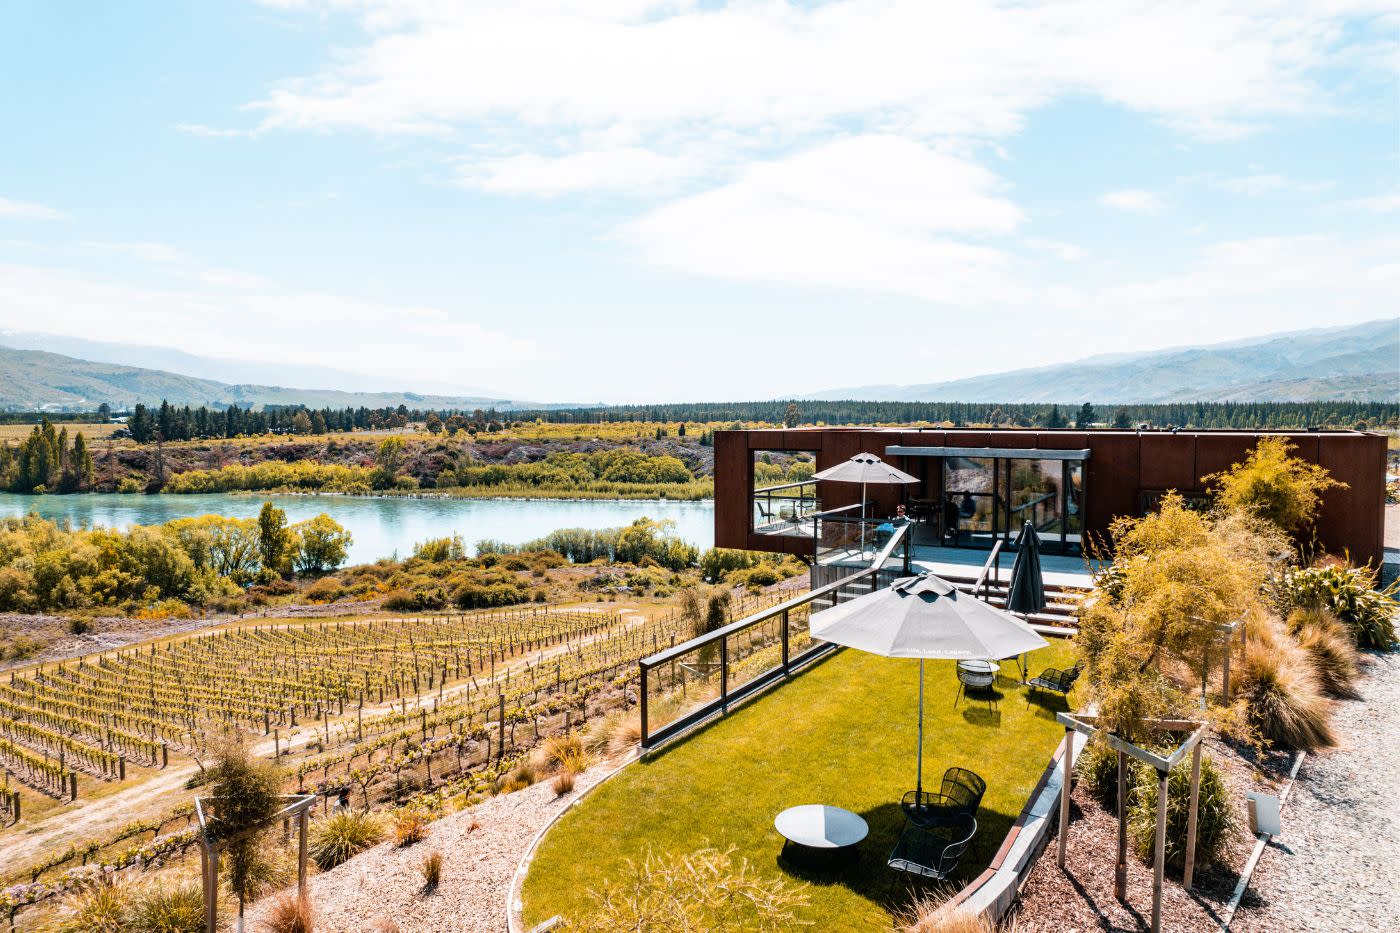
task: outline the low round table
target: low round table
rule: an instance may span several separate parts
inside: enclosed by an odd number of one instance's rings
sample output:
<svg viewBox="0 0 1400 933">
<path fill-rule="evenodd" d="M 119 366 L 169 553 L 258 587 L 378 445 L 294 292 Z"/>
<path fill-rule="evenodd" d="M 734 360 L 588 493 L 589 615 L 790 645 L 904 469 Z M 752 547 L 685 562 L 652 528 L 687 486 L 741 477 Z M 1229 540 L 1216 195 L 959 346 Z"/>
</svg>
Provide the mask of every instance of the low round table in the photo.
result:
<svg viewBox="0 0 1400 933">
<path fill-rule="evenodd" d="M 810 804 L 790 808 L 778 814 L 774 821 L 775 828 L 785 840 L 783 852 L 787 853 L 789 844 L 810 856 L 848 852 L 868 835 L 868 826 L 865 820 L 856 814 L 838 807 L 816 804 Z"/>
<path fill-rule="evenodd" d="M 958 668 L 969 673 L 996 675 L 999 671 L 999 665 L 993 661 L 985 660 L 964 660 L 958 662 Z"/>
</svg>

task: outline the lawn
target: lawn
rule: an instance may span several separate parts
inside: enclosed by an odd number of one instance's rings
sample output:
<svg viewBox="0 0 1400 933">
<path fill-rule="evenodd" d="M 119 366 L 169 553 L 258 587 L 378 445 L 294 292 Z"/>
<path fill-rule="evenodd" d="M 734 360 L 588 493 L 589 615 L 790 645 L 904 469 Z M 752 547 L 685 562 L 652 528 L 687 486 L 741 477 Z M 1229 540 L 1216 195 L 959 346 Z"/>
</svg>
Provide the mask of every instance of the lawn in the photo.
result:
<svg viewBox="0 0 1400 933">
<path fill-rule="evenodd" d="M 541 843 L 523 892 L 527 923 L 582 913 L 602 879 L 625 877 L 627 859 L 640 861 L 647 852 L 682 853 L 706 847 L 733 848 L 761 874 L 808 883 L 804 918 L 823 931 L 889 931 L 891 910 L 906 902 L 908 885 L 895 883 L 884 863 L 903 823 L 898 800 L 914 786 L 917 709 L 917 661 L 891 660 L 846 649 L 714 724 L 623 770 L 560 820 Z M 1058 696 L 1029 704 L 1015 679 L 998 678 L 1001 700 L 993 712 L 985 702 L 953 704 L 957 685 L 953 661 L 927 663 L 925 784 L 935 786 L 944 769 L 956 765 L 970 768 L 988 781 L 978 817 L 978 834 L 959 868 L 959 885 L 979 874 L 989 863 L 1030 794 L 1064 732 L 1053 716 L 1067 706 Z M 773 827 L 774 816 L 787 807 L 820 801 L 861 813 L 871 828 L 853 863 L 833 873 L 794 869 L 777 859 L 783 843 Z M 1058 639 L 1030 658 L 1031 671 L 1070 665 L 1071 645 Z"/>
</svg>

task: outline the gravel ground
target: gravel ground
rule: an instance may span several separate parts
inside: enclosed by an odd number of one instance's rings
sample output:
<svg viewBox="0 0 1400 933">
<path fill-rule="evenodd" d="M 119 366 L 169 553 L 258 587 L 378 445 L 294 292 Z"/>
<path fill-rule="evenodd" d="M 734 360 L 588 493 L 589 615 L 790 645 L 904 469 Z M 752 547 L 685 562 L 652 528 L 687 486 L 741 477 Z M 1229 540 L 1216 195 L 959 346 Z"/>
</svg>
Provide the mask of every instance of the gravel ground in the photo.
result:
<svg viewBox="0 0 1400 933">
<path fill-rule="evenodd" d="M 1394 782 L 1400 771 L 1400 653 L 1374 656 L 1360 685 L 1363 701 L 1337 704 L 1335 721 L 1342 746 L 1307 758 L 1282 814 L 1283 834 L 1264 852 L 1241 910 L 1231 928 L 1240 931 L 1325 931 L 1343 933 L 1400 930 L 1400 813 Z"/>
<path fill-rule="evenodd" d="M 354 858 L 334 870 L 310 878 L 309 889 L 317 914 L 316 933 L 368 933 L 382 920 L 392 921 L 402 933 L 501 933 L 506 930 L 506 903 L 513 874 L 530 841 L 545 823 L 569 801 L 603 778 L 612 768 L 604 763 L 579 776 L 574 792 L 557 798 L 547 781 L 515 793 L 494 798 L 433 823 L 428 839 L 402 850 L 387 842 Z M 444 856 L 440 887 L 431 894 L 424 893 L 419 867 L 425 856 L 436 849 Z M 259 931 L 274 897 L 261 900 L 248 911 L 248 930 Z"/>
</svg>

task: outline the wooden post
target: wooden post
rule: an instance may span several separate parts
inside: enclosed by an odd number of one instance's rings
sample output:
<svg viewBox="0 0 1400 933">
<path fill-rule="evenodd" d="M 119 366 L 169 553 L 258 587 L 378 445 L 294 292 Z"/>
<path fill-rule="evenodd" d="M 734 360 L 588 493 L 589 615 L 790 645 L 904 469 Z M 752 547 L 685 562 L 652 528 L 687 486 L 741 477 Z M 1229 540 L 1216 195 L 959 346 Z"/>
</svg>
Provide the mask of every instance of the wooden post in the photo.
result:
<svg viewBox="0 0 1400 933">
<path fill-rule="evenodd" d="M 1065 865 L 1067 846 L 1068 827 L 1070 812 L 1070 796 L 1072 784 L 1073 750 L 1073 741 L 1074 729 L 1067 727 L 1065 734 L 1065 745 L 1063 759 L 1063 778 L 1060 803 L 1060 819 L 1058 833 L 1058 843 L 1057 864 L 1062 870 Z"/>
<path fill-rule="evenodd" d="M 219 866 L 219 854 L 216 847 L 210 851 L 209 860 L 210 864 L 209 883 L 209 892 L 207 896 L 206 929 L 207 933 L 217 933 L 217 917 Z"/>
<path fill-rule="evenodd" d="M 1227 637 L 1223 665 L 1223 681 L 1222 685 L 1223 701 L 1227 704 L 1229 703 L 1231 694 L 1230 685 L 1230 667 L 1232 648 L 1233 635 Z"/>
<path fill-rule="evenodd" d="M 1158 770 L 1158 791 L 1156 832 L 1154 852 L 1154 871 L 1152 916 L 1151 927 L 1152 933 L 1161 933 L 1162 896 L 1165 864 L 1166 820 L 1168 797 L 1168 771 Z"/>
<path fill-rule="evenodd" d="M 1183 888 L 1189 891 L 1192 887 L 1194 868 L 1195 851 L 1197 842 L 1197 826 L 1200 778 L 1202 755 L 1201 743 L 1198 741 L 1193 749 L 1192 760 L 1192 768 L 1184 871 L 1183 878 Z"/>
<path fill-rule="evenodd" d="M 308 846 L 308 826 L 309 820 L 308 815 L 309 807 L 305 807 L 299 812 L 298 819 L 298 893 L 300 898 L 306 897 Z"/>
<path fill-rule="evenodd" d="M 1121 902 L 1126 901 L 1127 871 L 1127 813 L 1126 792 L 1127 755 L 1121 750 L 1117 750 L 1116 762 L 1117 812 L 1117 841 L 1114 883 L 1114 897 Z"/>
</svg>

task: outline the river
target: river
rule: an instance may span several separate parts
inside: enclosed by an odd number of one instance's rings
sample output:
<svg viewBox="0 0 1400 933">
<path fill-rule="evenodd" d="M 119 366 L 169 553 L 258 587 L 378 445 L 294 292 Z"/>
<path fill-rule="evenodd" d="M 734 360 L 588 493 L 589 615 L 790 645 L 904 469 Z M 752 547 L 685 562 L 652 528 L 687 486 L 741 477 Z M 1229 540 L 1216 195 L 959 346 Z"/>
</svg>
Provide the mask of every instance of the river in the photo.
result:
<svg viewBox="0 0 1400 933">
<path fill-rule="evenodd" d="M 233 517 L 255 517 L 263 502 L 271 499 L 294 522 L 325 512 L 353 533 L 350 563 L 363 563 L 394 555 L 407 556 L 417 541 L 459 534 L 470 547 L 483 538 L 522 543 L 561 528 L 611 528 L 628 524 L 640 517 L 675 520 L 677 535 L 703 549 L 713 544 L 713 505 L 712 501 L 552 500 L 199 494 L 189 495 L 95 494 L 25 496 L 0 492 L 0 516 L 19 516 L 31 511 L 53 520 L 69 519 L 74 525 L 124 527 L 134 524 L 158 524 L 182 517 L 217 514 Z"/>
</svg>

